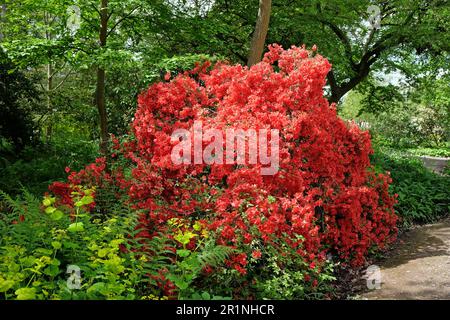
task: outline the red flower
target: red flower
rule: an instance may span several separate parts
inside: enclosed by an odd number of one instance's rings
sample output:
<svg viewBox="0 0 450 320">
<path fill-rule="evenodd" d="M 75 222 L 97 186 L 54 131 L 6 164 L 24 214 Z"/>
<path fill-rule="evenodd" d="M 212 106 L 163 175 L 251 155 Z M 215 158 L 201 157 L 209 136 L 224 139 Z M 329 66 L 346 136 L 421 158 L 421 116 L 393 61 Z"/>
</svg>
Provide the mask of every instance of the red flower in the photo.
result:
<svg viewBox="0 0 450 320">
<path fill-rule="evenodd" d="M 247 274 L 247 270 L 244 268 L 238 265 L 235 265 L 234 267 L 241 275 L 245 275 Z"/>
<path fill-rule="evenodd" d="M 255 259 L 257 259 L 261 258 L 262 254 L 260 250 L 254 250 L 252 253 L 252 257 Z"/>
</svg>

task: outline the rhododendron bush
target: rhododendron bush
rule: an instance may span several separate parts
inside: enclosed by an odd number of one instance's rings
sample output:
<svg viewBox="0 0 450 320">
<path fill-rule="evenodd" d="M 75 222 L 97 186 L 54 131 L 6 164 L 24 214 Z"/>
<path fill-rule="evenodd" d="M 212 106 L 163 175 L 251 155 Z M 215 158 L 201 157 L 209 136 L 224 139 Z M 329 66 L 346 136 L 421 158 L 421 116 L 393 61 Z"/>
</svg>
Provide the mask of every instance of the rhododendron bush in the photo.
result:
<svg viewBox="0 0 450 320">
<path fill-rule="evenodd" d="M 369 134 L 337 117 L 335 105 L 330 105 L 324 95 L 327 74 L 332 65 L 314 50 L 296 47 L 287 50 L 273 44 L 261 63 L 250 67 L 220 63 L 212 67 L 206 64 L 172 78 L 167 74 L 164 82 L 156 83 L 140 95 L 132 129 L 135 140 L 113 147 L 132 163 L 131 177 L 126 178 L 119 169 L 105 174 L 102 161 L 81 173 L 72 173 L 71 178 L 78 184 L 88 182 L 98 186 L 97 176 L 102 175 L 127 192 L 131 203 L 140 212 L 144 235 L 150 237 L 159 232 L 170 231 L 168 222 L 175 218 L 201 221 L 216 238 L 216 244 L 235 247 L 239 252 L 227 260 L 228 267 L 244 275 L 250 272 L 249 260 L 265 260 L 269 247 L 281 255 L 285 254 L 287 246 L 313 269 L 324 262 L 328 253 L 354 266 L 362 264 L 370 249 L 383 247 L 395 238 L 397 218 L 393 210 L 395 199 L 388 192 L 390 180 L 388 175 L 374 173 L 370 165 L 369 156 L 372 152 Z M 279 170 L 273 175 L 260 175 L 261 164 L 175 164 L 171 158 L 171 152 L 176 142 L 170 137 L 177 128 L 192 131 L 194 121 L 201 121 L 204 128 L 227 129 L 279 129 Z M 193 236 L 186 248 L 195 248 L 197 238 Z M 204 146 L 210 143 L 212 138 L 203 139 Z"/>
</svg>

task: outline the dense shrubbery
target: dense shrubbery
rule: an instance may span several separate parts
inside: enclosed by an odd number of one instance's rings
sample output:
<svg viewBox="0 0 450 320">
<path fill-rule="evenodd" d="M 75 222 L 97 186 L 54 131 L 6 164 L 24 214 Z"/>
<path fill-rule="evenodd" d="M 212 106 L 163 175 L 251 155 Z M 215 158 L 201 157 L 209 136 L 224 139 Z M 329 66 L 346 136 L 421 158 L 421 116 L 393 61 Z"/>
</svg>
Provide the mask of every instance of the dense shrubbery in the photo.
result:
<svg viewBox="0 0 450 320">
<path fill-rule="evenodd" d="M 448 106 L 441 106 L 437 105 L 433 106 L 409 104 L 411 105 L 400 105 L 379 114 L 377 116 L 372 126 L 372 131 L 377 134 L 383 136 L 392 146 L 399 147 L 412 147 L 416 146 L 435 147 L 444 146 L 449 137 L 449 129 L 448 118 L 450 118 L 450 111 Z"/>
<path fill-rule="evenodd" d="M 373 157 L 372 162 L 379 171 L 389 171 L 392 177 L 391 192 L 398 194 L 398 201 L 395 207 L 396 211 L 401 218 L 401 225 L 408 226 L 415 222 L 420 223 L 432 222 L 449 214 L 450 210 L 450 178 L 447 176 L 441 176 L 431 172 L 425 168 L 419 159 L 405 155 L 405 153 L 384 148 L 379 148 Z"/>
<path fill-rule="evenodd" d="M 418 80 L 412 86 L 398 87 L 390 85 L 381 85 L 375 86 L 369 81 L 368 85 L 369 91 L 364 93 L 353 91 L 346 97 L 340 109 L 340 115 L 346 119 L 364 122 L 377 142 L 398 149 L 414 149 L 419 148 L 421 153 L 432 155 L 436 153 L 436 148 L 439 155 L 449 154 L 450 128 L 450 101 L 448 97 L 450 93 L 448 75 L 441 77 L 436 77 L 434 73 L 430 73 L 422 79 Z"/>
<path fill-rule="evenodd" d="M 32 81 L 25 76 L 22 72 L 15 70 L 15 66 L 5 53 L 2 47 L 0 47 L 0 156 L 1 154 L 1 146 L 2 140 L 6 140 L 12 143 L 16 150 L 20 150 L 26 145 L 31 144 L 35 137 L 33 117 L 30 109 L 29 102 L 36 98 L 37 92 L 34 87 Z"/>
<path fill-rule="evenodd" d="M 177 265 L 173 263 L 175 254 L 167 249 L 175 240 L 155 235 L 152 239 L 139 237 L 138 215 L 121 203 L 110 206 L 110 215 L 106 218 L 92 211 L 94 189 L 77 186 L 70 196 L 71 205 L 64 204 L 62 200 L 46 195 L 42 202 L 26 192 L 23 199 L 13 200 L 3 193 L 1 201 L 5 205 L 0 223 L 0 294 L 6 299 L 168 299 L 162 295 L 161 287 L 169 288 L 160 278 L 160 270 L 165 270 L 167 274 L 176 274 L 178 270 Z M 202 262 L 212 264 L 221 257 L 229 254 L 230 250 L 212 251 L 205 257 L 203 247 L 196 250 L 203 258 Z"/>
<path fill-rule="evenodd" d="M 95 159 L 98 147 L 96 142 L 81 140 L 78 135 L 78 140 L 67 134 L 63 137 L 54 138 L 51 144 L 36 144 L 33 146 L 25 147 L 18 155 L 12 152 L 10 143 L 5 143 L 3 147 L 0 144 L 0 189 L 10 195 L 17 195 L 21 193 L 22 189 L 26 186 L 27 190 L 37 196 L 42 194 L 48 189 L 48 185 L 53 181 L 65 178 L 64 167 L 69 166 L 77 170 L 83 168 L 85 164 Z"/>
<path fill-rule="evenodd" d="M 82 263 L 87 282 L 76 298 L 90 297 L 89 292 L 99 293 L 104 298 L 147 296 L 151 293 L 159 297 L 198 298 L 230 297 L 237 298 L 314 298 L 323 296 L 332 277 L 332 264 L 327 257 L 346 264 L 361 265 L 369 251 L 383 247 L 395 238 L 397 218 L 393 211 L 394 199 L 388 192 L 390 177 L 377 173 L 370 167 L 369 156 L 372 152 L 368 134 L 338 118 L 335 110 L 322 95 L 330 63 L 314 51 L 294 47 L 288 51 L 273 45 L 263 62 L 250 68 L 218 64 L 212 68 L 203 65 L 175 77 L 154 85 L 141 95 L 133 126 L 133 138 L 121 143 L 115 138 L 110 164 L 102 157 L 79 172 L 71 171 L 67 183 L 57 182 L 50 186 L 51 194 L 44 199 L 41 215 L 50 221 L 52 240 L 69 245 L 57 255 L 55 246 L 51 242 L 30 246 L 27 252 L 20 251 L 23 257 L 4 255 L 10 262 L 28 257 L 32 268 L 42 258 L 36 249 L 41 246 L 52 251 L 44 253 L 54 270 L 48 276 L 61 277 L 60 265 Z M 271 128 L 280 130 L 280 169 L 274 176 L 261 176 L 261 165 L 175 165 L 171 160 L 171 133 L 180 128 L 191 130 L 194 120 L 202 120 L 204 128 Z M 67 297 L 54 287 L 47 289 L 36 284 L 36 290 L 29 290 L 34 283 L 33 275 L 28 273 L 2 290 L 13 297 L 12 289 L 18 298 L 23 291 L 40 297 Z M 104 235 L 112 219 L 116 222 L 121 211 L 107 206 L 114 202 L 120 203 L 132 209 L 121 221 L 133 220 L 135 224 L 126 223 L 127 228 Z M 39 220 L 39 209 L 31 216 L 22 211 L 18 224 L 3 226 L 11 233 Z M 105 257 L 120 265 L 112 271 L 103 270 Z M 143 272 L 143 265 L 150 265 L 158 261 L 162 263 L 153 265 L 157 273 Z M 83 254 L 76 257 L 70 255 L 73 241 Z M 8 262 L 3 262 L 1 276 L 8 281 Z M 166 241 L 161 251 L 154 249 L 157 238 Z M 120 274 L 123 278 L 116 289 L 113 284 Z M 141 279 L 147 287 L 140 287 Z"/>
</svg>

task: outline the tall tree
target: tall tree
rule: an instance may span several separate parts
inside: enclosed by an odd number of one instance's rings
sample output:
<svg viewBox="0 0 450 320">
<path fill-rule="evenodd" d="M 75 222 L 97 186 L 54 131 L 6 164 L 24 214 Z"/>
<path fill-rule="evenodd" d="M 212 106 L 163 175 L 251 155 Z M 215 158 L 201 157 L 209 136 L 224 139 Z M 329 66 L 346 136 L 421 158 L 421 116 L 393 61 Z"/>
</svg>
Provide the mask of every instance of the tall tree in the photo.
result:
<svg viewBox="0 0 450 320">
<path fill-rule="evenodd" d="M 105 70 L 100 64 L 97 68 L 97 74 L 96 97 L 96 102 L 99 114 L 100 126 L 100 150 L 103 155 L 107 155 L 109 135 L 108 132 L 107 118 L 107 114 L 105 100 Z M 100 15 L 99 43 L 100 48 L 104 48 L 106 45 L 108 34 L 108 22 L 109 18 L 108 13 L 108 0 L 101 0 Z"/>
<path fill-rule="evenodd" d="M 160 24 L 167 20 L 167 12 L 165 0 L 88 0 L 76 2 L 81 20 L 77 28 L 73 30 L 67 25 L 71 20 L 71 13 L 68 9 L 75 5 L 72 0 L 49 0 L 44 2 L 37 0 L 5 0 L 8 6 L 8 15 L 0 23 L 0 28 L 5 36 L 2 44 L 16 63 L 40 73 L 45 82 L 40 89 L 48 98 L 48 110 L 56 110 L 69 113 L 68 105 L 74 101 L 67 101 L 59 105 L 53 102 L 57 89 L 65 90 L 67 94 L 72 90 L 72 96 L 82 99 L 83 105 L 91 94 L 90 102 L 97 112 L 99 117 L 83 117 L 89 119 L 98 118 L 99 130 L 92 136 L 100 138 L 100 150 L 105 153 L 109 135 L 109 119 L 114 112 L 114 108 L 108 100 L 111 95 L 126 94 L 123 98 L 129 108 L 135 107 L 136 96 L 146 79 L 143 64 L 165 55 L 164 49 L 158 48 L 158 35 Z M 67 86 L 63 82 L 68 75 L 73 75 L 78 87 L 72 87 L 71 80 Z M 90 81 L 92 77 L 87 73 L 92 73 L 95 79 L 87 84 L 78 80 L 82 77 Z M 114 71 L 113 83 L 108 82 L 107 73 Z M 80 113 L 86 113 L 86 107 L 79 108 Z M 79 91 L 83 92 L 85 97 L 80 96 Z M 115 120 L 120 120 L 120 116 L 115 116 Z M 123 114 L 123 110 L 116 112 Z M 65 100 L 59 99 L 58 103 Z"/>
<path fill-rule="evenodd" d="M 413 52 L 418 56 L 428 52 L 434 54 L 450 50 L 450 7 L 447 0 L 317 0 L 306 1 L 300 0 L 272 0 L 270 24 L 267 35 L 266 43 L 278 43 L 286 47 L 305 44 L 310 47 L 316 44 L 320 53 L 330 60 L 333 65 L 332 71 L 328 76 L 328 86 L 327 95 L 332 102 L 338 102 L 349 91 L 355 88 L 372 74 L 401 68 L 397 65 L 403 60 L 403 52 Z M 253 36 L 257 17 L 253 13 L 258 10 L 258 0 L 215 0 L 213 5 L 206 15 L 199 17 L 177 15 L 177 24 L 179 32 L 174 33 L 171 28 L 160 31 L 165 43 L 175 51 L 186 52 L 186 48 L 191 51 L 222 55 L 236 62 L 248 63 L 249 38 Z"/>
<path fill-rule="evenodd" d="M 261 61 L 262 56 L 265 46 L 265 42 L 269 26 L 270 16 L 271 12 L 272 0 L 260 0 L 259 5 L 258 15 L 257 19 L 254 33 L 252 38 L 251 43 L 247 64 L 249 67 Z"/>
<path fill-rule="evenodd" d="M 329 99 L 333 102 L 339 102 L 344 95 L 366 79 L 374 71 L 386 71 L 397 69 L 398 62 L 402 60 L 402 51 L 413 51 L 417 54 L 427 53 L 438 54 L 443 51 L 450 52 L 450 7 L 446 0 L 412 0 L 408 1 L 400 0 L 385 1 L 381 0 L 374 1 L 368 0 L 317 0 L 308 2 L 297 0 L 291 1 L 288 9 L 284 0 L 274 1 L 274 20 L 268 36 L 269 42 L 280 42 L 285 45 L 297 44 L 318 45 L 320 52 L 332 61 L 333 67 L 328 76 L 328 82 L 330 89 Z"/>
</svg>

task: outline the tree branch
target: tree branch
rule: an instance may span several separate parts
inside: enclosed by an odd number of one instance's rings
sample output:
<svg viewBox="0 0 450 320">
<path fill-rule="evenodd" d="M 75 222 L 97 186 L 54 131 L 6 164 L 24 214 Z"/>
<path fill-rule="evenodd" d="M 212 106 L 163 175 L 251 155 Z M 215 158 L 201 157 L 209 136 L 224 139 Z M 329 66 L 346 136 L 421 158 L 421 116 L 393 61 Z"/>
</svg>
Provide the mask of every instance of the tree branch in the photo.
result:
<svg viewBox="0 0 450 320">
<path fill-rule="evenodd" d="M 72 75 L 72 71 L 74 70 L 69 70 L 69 71 L 66 75 L 57 86 L 52 89 L 51 91 L 55 91 L 61 87 L 63 83 L 65 83 L 69 76 Z"/>
<path fill-rule="evenodd" d="M 98 13 L 98 14 L 100 18 L 101 14 L 99 10 L 94 4 L 94 3 L 91 2 L 90 4 L 93 9 Z"/>
<path fill-rule="evenodd" d="M 139 6 L 135 8 L 126 15 L 119 19 L 109 31 L 107 34 L 107 37 L 114 31 L 117 26 L 125 20 L 132 16 L 133 13 L 141 7 L 142 6 Z"/>
</svg>

